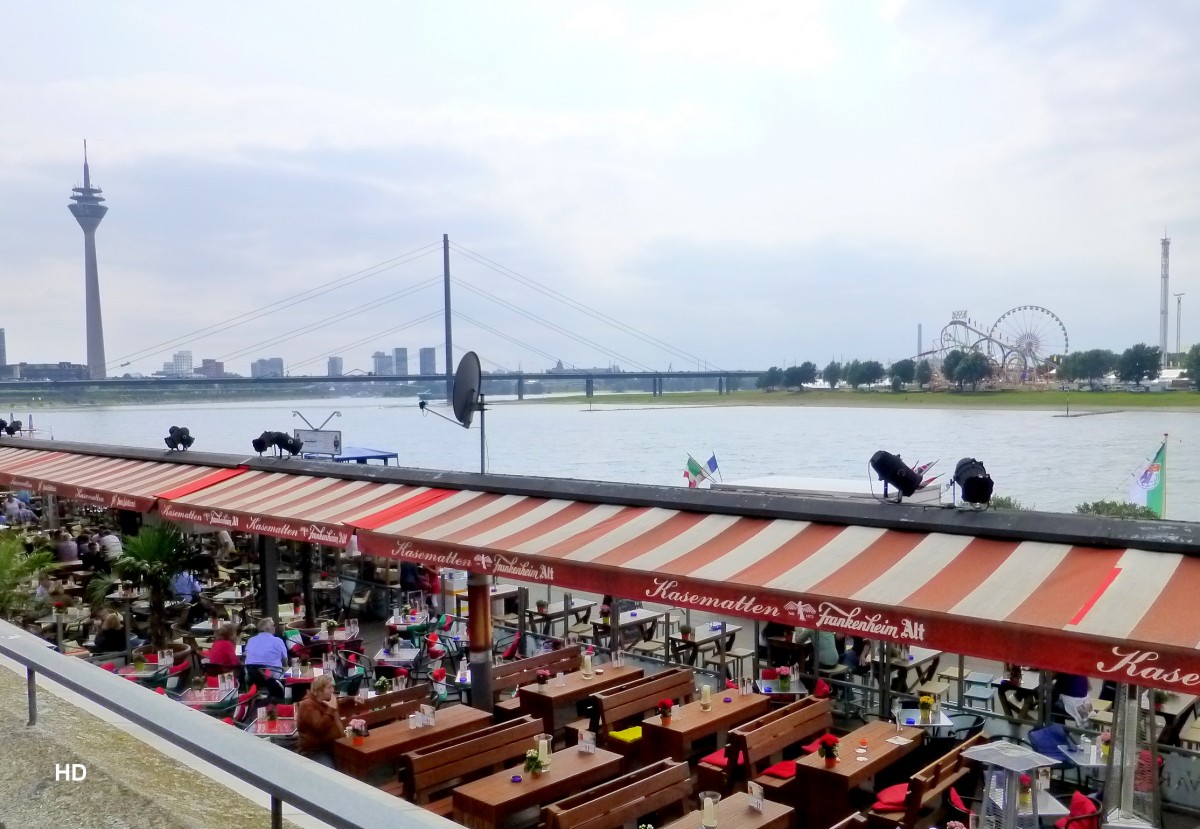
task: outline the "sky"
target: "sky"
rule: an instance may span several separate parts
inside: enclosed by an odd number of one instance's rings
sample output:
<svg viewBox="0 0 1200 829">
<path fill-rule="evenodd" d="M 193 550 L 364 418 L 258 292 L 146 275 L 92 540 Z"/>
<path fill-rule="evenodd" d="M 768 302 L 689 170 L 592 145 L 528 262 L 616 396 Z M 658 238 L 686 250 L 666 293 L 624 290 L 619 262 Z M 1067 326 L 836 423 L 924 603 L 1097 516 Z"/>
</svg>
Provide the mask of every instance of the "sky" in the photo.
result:
<svg viewBox="0 0 1200 829">
<path fill-rule="evenodd" d="M 1195 258 L 1200 247 L 1200 5 L 1184 2 L 741 2 L 514 2 L 99 4 L 3 2 L 6 35 L 0 54 L 0 269 L 11 286 L 0 314 L 10 362 L 84 361 L 83 237 L 65 206 L 82 179 L 82 141 L 87 138 L 93 179 L 111 208 L 97 236 L 109 373 L 153 372 L 180 347 L 246 375 L 253 358 L 280 356 L 292 373 L 324 373 L 327 354 L 343 355 L 346 369 L 369 370 L 372 351 L 407 346 L 415 372 L 417 348 L 443 345 L 441 238 L 451 237 L 455 351 L 478 350 L 486 369 L 540 370 L 548 365 L 755 369 L 807 360 L 900 359 L 916 353 L 918 323 L 928 349 L 957 310 L 989 329 L 1009 308 L 1044 306 L 1063 321 L 1072 351 L 1158 342 L 1160 236 L 1172 237 L 1172 292 L 1183 292 L 1183 345 L 1200 340 Z M 1050 317 L 1031 323 L 1054 343 Z"/>
</svg>

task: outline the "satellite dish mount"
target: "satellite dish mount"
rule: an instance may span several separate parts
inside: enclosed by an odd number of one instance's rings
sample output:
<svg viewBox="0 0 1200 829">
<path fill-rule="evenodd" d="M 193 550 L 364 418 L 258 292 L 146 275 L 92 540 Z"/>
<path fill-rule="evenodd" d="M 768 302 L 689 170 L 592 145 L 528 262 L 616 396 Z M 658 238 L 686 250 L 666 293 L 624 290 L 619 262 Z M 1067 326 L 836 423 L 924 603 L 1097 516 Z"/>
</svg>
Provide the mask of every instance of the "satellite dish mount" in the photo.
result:
<svg viewBox="0 0 1200 829">
<path fill-rule="evenodd" d="M 455 421 L 437 412 L 431 412 L 451 422 L 456 422 L 467 430 L 471 427 L 475 413 L 479 412 L 480 446 L 480 470 L 481 474 L 486 472 L 485 400 L 482 391 L 482 374 L 479 358 L 475 352 L 469 350 L 461 359 L 454 377 L 451 403 Z M 418 405 L 422 411 L 431 411 L 423 399 Z"/>
</svg>

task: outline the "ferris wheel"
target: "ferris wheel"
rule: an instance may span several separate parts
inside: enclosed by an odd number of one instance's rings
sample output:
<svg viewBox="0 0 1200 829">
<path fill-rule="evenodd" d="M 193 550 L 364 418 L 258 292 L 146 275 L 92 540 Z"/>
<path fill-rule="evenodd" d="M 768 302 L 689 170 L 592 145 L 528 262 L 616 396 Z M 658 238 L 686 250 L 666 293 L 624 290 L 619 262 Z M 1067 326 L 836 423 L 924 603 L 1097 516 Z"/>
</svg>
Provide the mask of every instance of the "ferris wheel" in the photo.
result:
<svg viewBox="0 0 1200 829">
<path fill-rule="evenodd" d="M 999 365 L 1006 376 L 1026 380 L 1032 379 L 1051 363 L 1053 357 L 1068 354 L 1069 345 L 1067 330 L 1058 316 L 1042 306 L 1022 305 L 1005 312 L 989 329 L 987 341 L 989 356 Z"/>
</svg>

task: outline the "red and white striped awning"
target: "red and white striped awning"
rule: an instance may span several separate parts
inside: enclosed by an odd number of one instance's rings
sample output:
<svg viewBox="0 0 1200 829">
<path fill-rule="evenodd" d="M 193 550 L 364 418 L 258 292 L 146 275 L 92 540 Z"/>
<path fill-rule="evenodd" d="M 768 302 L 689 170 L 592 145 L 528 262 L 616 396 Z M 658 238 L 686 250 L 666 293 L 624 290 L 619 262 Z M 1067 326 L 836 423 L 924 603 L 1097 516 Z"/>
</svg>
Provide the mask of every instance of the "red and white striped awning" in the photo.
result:
<svg viewBox="0 0 1200 829">
<path fill-rule="evenodd" d="M 1072 672 L 1195 690 L 1200 683 L 1200 613 L 1194 612 L 1194 597 L 1200 594 L 1200 560 L 1175 554 L 881 529 L 466 491 L 430 490 L 387 513 L 349 522 L 360 528 L 360 548 L 367 553 L 666 604 L 843 632 Z"/>
<path fill-rule="evenodd" d="M 262 471 L 246 471 L 239 476 L 190 493 L 165 496 L 159 506 L 160 514 L 169 519 L 345 548 L 354 534 L 351 522 L 373 515 L 387 516 L 392 509 L 405 509 L 410 503 L 419 504 L 430 490 L 422 487 Z"/>
<path fill-rule="evenodd" d="M 225 468 L 46 451 L 3 448 L 0 452 L 0 481 L 12 487 L 57 495 L 69 500 L 87 503 L 106 508 L 114 508 L 148 512 L 161 494 L 168 491 L 190 491 L 242 473 L 242 468 Z"/>
</svg>

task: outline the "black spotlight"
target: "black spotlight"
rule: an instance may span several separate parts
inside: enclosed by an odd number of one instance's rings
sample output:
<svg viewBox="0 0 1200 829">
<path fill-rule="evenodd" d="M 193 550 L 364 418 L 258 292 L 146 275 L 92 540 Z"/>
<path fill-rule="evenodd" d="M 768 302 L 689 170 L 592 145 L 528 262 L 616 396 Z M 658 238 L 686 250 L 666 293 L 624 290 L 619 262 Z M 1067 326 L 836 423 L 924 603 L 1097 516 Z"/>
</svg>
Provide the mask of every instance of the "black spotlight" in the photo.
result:
<svg viewBox="0 0 1200 829">
<path fill-rule="evenodd" d="M 8 424 L 6 420 L 0 419 L 0 431 L 1 431 L 5 430 Z"/>
<path fill-rule="evenodd" d="M 270 431 L 263 431 L 258 438 L 252 439 L 252 448 L 261 456 L 267 449 L 271 447 L 274 433 Z"/>
<path fill-rule="evenodd" d="M 280 454 L 286 451 L 289 455 L 294 456 L 300 452 L 304 442 L 297 438 L 284 432 L 274 432 L 272 438 L 272 444 L 279 450 Z"/>
<path fill-rule="evenodd" d="M 870 466 L 884 483 L 886 496 L 886 486 L 890 485 L 899 491 L 902 496 L 910 497 L 921 487 L 923 482 L 922 477 L 902 461 L 899 456 L 880 450 L 873 455 L 870 460 Z"/>
<path fill-rule="evenodd" d="M 16 420 L 4 426 L 4 430 L 10 437 L 23 430 L 22 429 L 22 421 Z"/>
<path fill-rule="evenodd" d="M 956 464 L 953 479 L 959 488 L 963 500 L 968 503 L 976 505 L 985 505 L 989 503 L 992 496 L 994 485 L 993 481 L 982 463 L 973 458 L 963 458 Z"/>
<path fill-rule="evenodd" d="M 189 449 L 195 440 L 190 434 L 190 430 L 186 427 L 171 426 L 168 435 L 164 440 L 165 443 L 170 450 L 185 450 Z"/>
</svg>

